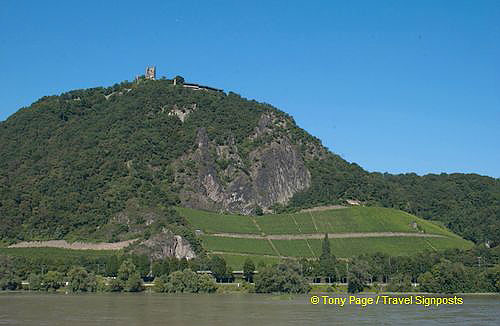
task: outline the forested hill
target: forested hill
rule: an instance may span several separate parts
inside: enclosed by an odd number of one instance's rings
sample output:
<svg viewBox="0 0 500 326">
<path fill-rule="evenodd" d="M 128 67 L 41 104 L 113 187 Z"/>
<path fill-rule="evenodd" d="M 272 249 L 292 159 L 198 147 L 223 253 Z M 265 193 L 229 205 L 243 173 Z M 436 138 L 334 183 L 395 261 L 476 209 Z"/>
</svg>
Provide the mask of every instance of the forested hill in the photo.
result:
<svg viewBox="0 0 500 326">
<path fill-rule="evenodd" d="M 205 90 L 193 90 L 163 79 L 119 83 L 113 87 L 71 91 L 58 96 L 48 96 L 19 111 L 0 124 L 0 237 L 6 241 L 37 239 L 79 239 L 118 240 L 152 233 L 166 227 L 184 235 L 192 234 L 189 224 L 171 208 L 177 206 L 253 214 L 269 211 L 290 211 L 313 206 L 344 203 L 348 199 L 357 199 L 365 204 L 399 208 L 421 217 L 440 221 L 463 237 L 479 242 L 488 241 L 493 245 L 500 244 L 500 180 L 473 174 L 429 175 L 421 177 L 414 174 L 394 175 L 367 172 L 357 165 L 349 163 L 322 146 L 319 140 L 298 127 L 291 116 L 268 105 L 245 99 L 236 94 Z"/>
</svg>

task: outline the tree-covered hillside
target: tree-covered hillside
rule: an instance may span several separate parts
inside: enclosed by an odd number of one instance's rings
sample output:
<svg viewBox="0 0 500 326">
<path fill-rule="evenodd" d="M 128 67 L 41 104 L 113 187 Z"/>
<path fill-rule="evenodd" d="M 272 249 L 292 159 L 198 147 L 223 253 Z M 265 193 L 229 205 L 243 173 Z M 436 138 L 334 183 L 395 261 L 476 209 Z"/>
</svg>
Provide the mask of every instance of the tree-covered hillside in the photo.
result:
<svg viewBox="0 0 500 326">
<path fill-rule="evenodd" d="M 79 237 L 88 238 L 117 213 L 132 209 L 158 209 L 165 212 L 167 207 L 179 204 L 178 192 L 173 179 L 173 172 L 170 163 L 194 146 L 197 128 L 204 127 L 209 137 L 221 143 L 232 137 L 238 141 L 249 133 L 257 123 L 260 113 L 268 107 L 253 101 L 247 101 L 234 94 L 225 95 L 212 92 L 196 92 L 179 86 L 175 87 L 168 80 L 150 81 L 143 80 L 139 83 L 123 83 L 112 87 L 72 91 L 61 95 L 44 97 L 27 108 L 22 109 L 5 121 L 0 123 L 0 235 L 4 239 L 62 238 L 76 232 Z M 195 111 L 183 124 L 176 116 L 168 114 L 174 106 L 184 107 L 194 103 L 204 109 Z M 178 222 L 171 212 L 162 214 L 170 222 Z M 110 234 L 103 234 L 104 240 Z"/>
<path fill-rule="evenodd" d="M 188 89 L 164 79 L 155 81 L 125 82 L 111 87 L 72 91 L 58 96 L 48 96 L 19 111 L 0 124 L 0 237 L 7 241 L 38 239 L 81 239 L 114 240 L 151 233 L 165 226 L 185 235 L 192 234 L 189 224 L 170 207 L 179 205 L 224 211 L 259 213 L 262 209 L 291 210 L 319 205 L 344 203 L 346 199 L 358 199 L 366 204 L 398 208 L 424 218 L 438 220 L 467 239 L 500 244 L 500 180 L 477 175 L 451 174 L 419 176 L 414 174 L 394 175 L 367 172 L 354 163 L 349 163 L 325 149 L 317 139 L 298 127 L 290 116 L 268 105 L 244 99 L 236 94 Z"/>
</svg>

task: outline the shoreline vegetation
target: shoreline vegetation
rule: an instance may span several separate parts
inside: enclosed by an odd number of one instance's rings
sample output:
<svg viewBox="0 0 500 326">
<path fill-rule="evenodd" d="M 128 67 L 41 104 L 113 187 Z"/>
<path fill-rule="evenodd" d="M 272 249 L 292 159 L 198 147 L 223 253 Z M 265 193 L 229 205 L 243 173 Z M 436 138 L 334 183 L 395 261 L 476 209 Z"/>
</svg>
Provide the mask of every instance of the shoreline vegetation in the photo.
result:
<svg viewBox="0 0 500 326">
<path fill-rule="evenodd" d="M 216 287 L 214 291 L 204 292 L 178 292 L 158 291 L 155 287 L 155 283 L 144 283 L 144 289 L 140 291 L 73 291 L 67 286 L 62 286 L 56 290 L 50 291 L 42 291 L 29 289 L 27 284 L 23 284 L 24 288 L 13 290 L 0 290 L 0 295 L 12 293 L 38 293 L 61 294 L 68 294 L 113 293 L 117 294 L 122 293 L 166 294 L 214 294 L 221 295 L 244 294 L 256 294 L 260 295 L 271 294 L 278 296 L 284 295 L 315 294 L 342 295 L 353 295 L 347 291 L 347 286 L 344 284 L 337 285 L 332 283 L 328 285 L 318 285 L 314 283 L 310 283 L 311 288 L 309 292 L 305 293 L 297 293 L 291 294 L 287 292 L 275 292 L 263 293 L 255 292 L 254 283 L 239 283 L 215 283 Z M 483 296 L 500 297 L 500 292 L 456 292 L 452 293 L 442 292 L 433 292 L 413 291 L 405 292 L 383 291 L 373 288 L 367 288 L 355 295 L 393 295 L 404 296 L 417 295 L 440 296 Z"/>
<path fill-rule="evenodd" d="M 352 294 L 345 291 L 328 291 L 312 290 L 307 293 L 300 293 L 292 294 L 284 292 L 262 293 L 251 292 L 242 287 L 236 290 L 232 289 L 228 290 L 216 291 L 213 293 L 178 293 L 158 292 L 151 289 L 145 289 L 144 291 L 136 292 L 73 292 L 68 290 L 64 287 L 63 287 L 55 291 L 45 292 L 34 290 L 20 289 L 22 290 L 0 290 L 0 295 L 34 293 L 45 294 L 77 295 L 100 294 L 112 293 L 117 295 L 122 294 L 139 294 L 170 295 L 180 294 L 185 295 L 199 295 L 203 294 L 214 295 L 237 295 L 248 294 L 259 295 L 288 296 L 292 297 L 295 295 L 316 295 L 321 294 L 337 296 L 347 296 Z M 471 296 L 498 297 L 500 300 L 500 293 L 494 292 L 472 292 L 454 293 L 418 292 L 390 292 L 384 291 L 378 292 L 376 291 L 366 290 L 355 295 L 362 295 L 360 296 L 383 295 L 408 296 L 414 295 L 439 296 L 460 296 L 473 297 Z M 219 286 L 226 286 L 223 284 L 216 284 Z"/>
<path fill-rule="evenodd" d="M 240 270 L 235 270 L 229 266 L 223 257 L 215 254 L 205 255 L 191 260 L 171 258 L 153 261 L 148 256 L 132 254 L 122 251 L 75 250 L 51 248 L 0 248 L 0 290 L 30 290 L 50 292 L 141 292 L 146 290 L 163 293 L 224 293 L 237 292 L 260 293 L 387 293 L 435 293 L 442 294 L 465 293 L 500 293 L 500 268 L 498 264 L 500 253 L 498 249 L 479 246 L 467 250 L 451 249 L 440 252 L 427 251 L 411 256 L 392 256 L 380 253 L 362 255 L 345 259 L 338 259 L 332 253 L 327 233 L 321 247 L 321 255 L 317 258 L 282 259 L 273 264 L 252 260 L 249 256 L 243 263 Z"/>
</svg>

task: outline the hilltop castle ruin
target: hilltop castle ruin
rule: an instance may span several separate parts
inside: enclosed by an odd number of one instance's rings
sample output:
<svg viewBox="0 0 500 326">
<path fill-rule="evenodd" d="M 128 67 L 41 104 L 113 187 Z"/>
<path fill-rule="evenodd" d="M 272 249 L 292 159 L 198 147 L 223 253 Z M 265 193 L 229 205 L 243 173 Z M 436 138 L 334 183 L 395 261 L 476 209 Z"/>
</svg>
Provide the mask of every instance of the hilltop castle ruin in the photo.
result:
<svg viewBox="0 0 500 326">
<path fill-rule="evenodd" d="M 156 78 L 156 67 L 154 66 L 148 67 L 150 66 L 146 67 L 145 77 L 146 79 L 155 80 Z"/>
<path fill-rule="evenodd" d="M 188 88 L 194 90 L 198 90 L 213 91 L 222 93 L 225 91 L 224 90 L 198 84 L 190 83 L 185 83 L 183 78 L 180 79 L 183 81 L 178 81 L 177 77 L 176 77 L 172 79 L 172 83 L 175 85 L 180 85 L 183 87 Z M 154 66 L 147 66 L 144 78 L 150 80 L 156 80 L 156 67 Z M 140 80 L 140 76 L 137 76 L 135 80 L 138 81 Z"/>
</svg>

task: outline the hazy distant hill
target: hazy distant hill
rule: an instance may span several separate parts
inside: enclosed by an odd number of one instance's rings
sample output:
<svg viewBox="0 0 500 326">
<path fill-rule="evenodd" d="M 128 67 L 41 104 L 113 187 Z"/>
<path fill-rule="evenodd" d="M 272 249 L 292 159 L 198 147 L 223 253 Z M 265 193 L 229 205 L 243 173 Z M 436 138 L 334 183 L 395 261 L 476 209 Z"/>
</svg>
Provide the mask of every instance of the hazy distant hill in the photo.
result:
<svg viewBox="0 0 500 326">
<path fill-rule="evenodd" d="M 166 227 L 193 240 L 192 231 L 184 218 L 170 207 L 180 206 L 245 214 L 260 214 L 267 211 L 284 212 L 313 206 L 344 203 L 348 199 L 358 200 L 366 205 L 394 207 L 424 218 L 441 221 L 454 232 L 474 241 L 490 241 L 493 246 L 500 242 L 500 180 L 474 174 L 430 175 L 420 177 L 414 174 L 392 175 L 366 172 L 356 164 L 347 162 L 322 146 L 320 141 L 297 126 L 292 117 L 268 105 L 245 99 L 234 93 L 189 89 L 165 79 L 155 81 L 125 82 L 112 87 L 72 91 L 61 95 L 44 97 L 27 108 L 23 108 L 0 124 L 0 237 L 5 240 L 54 239 L 87 239 L 116 240 L 148 235 Z"/>
</svg>

